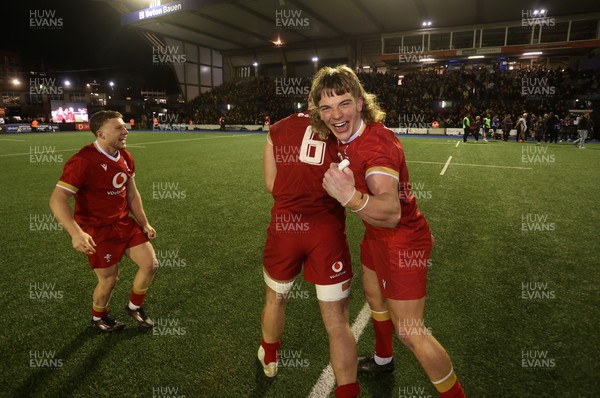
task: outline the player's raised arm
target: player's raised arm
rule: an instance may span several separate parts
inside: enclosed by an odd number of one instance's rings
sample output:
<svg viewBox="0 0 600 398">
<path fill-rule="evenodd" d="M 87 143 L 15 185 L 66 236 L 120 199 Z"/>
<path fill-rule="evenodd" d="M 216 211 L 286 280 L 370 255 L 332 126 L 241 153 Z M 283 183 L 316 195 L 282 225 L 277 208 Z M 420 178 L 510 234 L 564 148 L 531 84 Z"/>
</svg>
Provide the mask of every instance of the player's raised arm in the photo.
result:
<svg viewBox="0 0 600 398">
<path fill-rule="evenodd" d="M 71 236 L 73 248 L 83 253 L 88 254 L 95 253 L 95 249 L 96 245 L 91 236 L 83 231 L 74 218 L 73 211 L 69 204 L 69 200 L 73 195 L 73 193 L 56 186 L 51 195 L 49 203 L 50 208 L 57 220 L 69 234 Z"/>
<path fill-rule="evenodd" d="M 323 186 L 330 196 L 334 197 L 344 206 L 356 212 L 365 221 L 375 227 L 386 228 L 395 228 L 401 219 L 401 209 L 398 194 L 398 181 L 391 176 L 379 174 L 373 174 L 367 178 L 367 184 L 373 195 L 364 192 L 360 192 L 355 189 L 353 173 L 350 168 L 346 168 L 341 172 L 335 163 L 330 168 L 326 173 L 323 182 Z"/>
</svg>

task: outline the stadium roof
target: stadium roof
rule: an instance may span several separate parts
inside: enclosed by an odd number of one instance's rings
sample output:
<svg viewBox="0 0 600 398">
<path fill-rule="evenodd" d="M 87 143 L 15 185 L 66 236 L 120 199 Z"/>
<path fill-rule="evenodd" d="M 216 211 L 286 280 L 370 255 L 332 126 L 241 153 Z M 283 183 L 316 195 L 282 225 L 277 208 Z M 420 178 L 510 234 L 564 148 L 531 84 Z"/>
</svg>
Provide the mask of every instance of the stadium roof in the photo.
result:
<svg viewBox="0 0 600 398">
<path fill-rule="evenodd" d="M 295 44 L 305 46 L 310 43 L 345 40 L 360 36 L 407 31 L 421 29 L 423 21 L 432 21 L 431 28 L 454 27 L 520 20 L 524 11 L 546 8 L 548 16 L 572 15 L 599 11 L 597 3 L 587 0 L 547 0 L 543 2 L 515 0 L 332 0 L 179 0 L 148 8 L 149 3 L 136 0 L 105 0 L 121 12 L 124 24 L 163 37 L 172 37 L 222 51 L 234 53 L 238 50 L 273 48 L 278 37 L 287 45 Z"/>
</svg>

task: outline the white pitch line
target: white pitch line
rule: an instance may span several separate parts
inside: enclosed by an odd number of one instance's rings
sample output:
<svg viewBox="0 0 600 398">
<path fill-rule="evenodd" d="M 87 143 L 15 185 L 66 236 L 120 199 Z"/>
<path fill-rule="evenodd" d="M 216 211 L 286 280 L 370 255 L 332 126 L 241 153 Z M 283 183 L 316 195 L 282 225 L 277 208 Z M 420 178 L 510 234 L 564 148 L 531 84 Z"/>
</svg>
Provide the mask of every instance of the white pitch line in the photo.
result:
<svg viewBox="0 0 600 398">
<path fill-rule="evenodd" d="M 2 138 L 4 139 L 0 139 L 0 141 L 4 141 L 19 142 L 23 142 L 27 140 L 11 139 L 6 139 Z"/>
<path fill-rule="evenodd" d="M 335 377 L 330 362 L 327 367 L 323 371 L 321 375 L 309 394 L 308 398 L 327 398 L 333 390 L 335 383 Z M 351 329 L 357 343 L 370 319 L 370 308 L 366 302 L 358 315 Z"/>
<path fill-rule="evenodd" d="M 165 143 L 184 142 L 202 140 L 214 139 L 223 138 L 242 137 L 243 136 L 253 136 L 257 134 L 247 133 L 249 134 L 237 134 L 229 135 L 225 136 L 225 135 L 213 137 L 203 137 L 186 139 L 172 140 L 163 141 L 145 142 L 141 142 L 139 143 L 143 145 L 158 144 Z"/>
<path fill-rule="evenodd" d="M 457 141 L 456 145 L 454 146 L 457 147 L 458 147 L 460 143 L 460 141 Z"/>
<path fill-rule="evenodd" d="M 453 166 L 461 166 L 482 167 L 497 168 L 512 169 L 531 170 L 534 168 L 528 167 L 509 166 L 491 165 L 486 165 L 470 164 L 452 163 Z M 441 165 L 445 165 L 445 163 L 441 162 L 416 161 L 406 161 L 407 163 L 430 164 Z"/>
<path fill-rule="evenodd" d="M 225 138 L 247 136 L 252 136 L 256 134 L 239 134 L 235 135 L 226 136 L 208 137 L 202 137 L 189 139 L 173 140 L 164 141 L 148 142 L 143 142 L 139 145 L 133 144 L 128 145 L 134 147 L 139 147 L 146 148 L 142 145 L 146 145 L 162 143 L 183 142 L 189 141 L 204 140 L 210 139 Z M 31 153 L 27 152 L 27 153 L 2 154 L 0 154 L 0 157 L 17 156 L 24 155 L 28 155 Z M 82 148 L 73 148 L 71 149 L 54 150 L 53 152 L 59 152 L 76 151 Z"/>
<path fill-rule="evenodd" d="M 32 153 L 28 152 L 27 153 L 23 153 L 5 154 L 1 154 L 0 157 L 16 156 L 23 155 L 29 155 Z M 82 148 L 71 148 L 73 149 L 68 149 L 56 150 L 52 151 L 52 153 L 56 152 L 60 152 L 75 151 L 80 149 Z"/>
<path fill-rule="evenodd" d="M 440 171 L 440 175 L 444 175 L 452 159 L 452 155 L 451 157 L 450 155 L 444 166 L 441 172 Z"/>
<path fill-rule="evenodd" d="M 465 166 L 478 167 L 499 168 L 517 169 L 526 170 L 531 170 L 534 168 L 528 167 L 508 166 L 488 165 L 467 164 L 455 163 L 453 163 L 453 166 Z"/>
</svg>

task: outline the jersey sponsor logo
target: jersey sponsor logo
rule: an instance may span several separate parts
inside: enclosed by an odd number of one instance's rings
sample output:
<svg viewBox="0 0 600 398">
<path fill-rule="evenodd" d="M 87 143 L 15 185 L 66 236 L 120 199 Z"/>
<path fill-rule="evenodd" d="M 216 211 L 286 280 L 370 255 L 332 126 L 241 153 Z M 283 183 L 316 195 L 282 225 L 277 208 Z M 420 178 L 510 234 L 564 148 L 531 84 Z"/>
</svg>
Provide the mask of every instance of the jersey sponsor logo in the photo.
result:
<svg viewBox="0 0 600 398">
<path fill-rule="evenodd" d="M 118 172 L 120 173 L 115 174 L 112 181 L 114 187 L 118 189 L 123 187 L 127 181 L 128 178 L 126 174 L 122 172 Z"/>
<path fill-rule="evenodd" d="M 338 261 L 334 263 L 331 268 L 332 268 L 333 271 L 336 272 L 336 273 L 341 271 L 343 267 L 343 265 L 342 261 Z"/>
<path fill-rule="evenodd" d="M 305 131 L 300 150 L 299 160 L 304 163 L 314 165 L 323 165 L 324 161 L 326 144 L 324 141 L 314 139 L 311 126 L 308 126 Z"/>
<path fill-rule="evenodd" d="M 112 183 L 115 188 L 117 188 L 117 190 L 113 191 L 107 191 L 108 196 L 109 195 L 119 195 L 124 192 L 126 188 L 125 185 L 128 179 L 128 177 L 124 172 L 120 172 L 116 174 L 115 174 L 113 178 Z"/>
<path fill-rule="evenodd" d="M 347 271 L 343 269 L 343 262 L 341 261 L 336 261 L 331 267 L 332 271 L 336 274 L 330 276 L 330 280 L 338 277 L 347 273 Z"/>
</svg>

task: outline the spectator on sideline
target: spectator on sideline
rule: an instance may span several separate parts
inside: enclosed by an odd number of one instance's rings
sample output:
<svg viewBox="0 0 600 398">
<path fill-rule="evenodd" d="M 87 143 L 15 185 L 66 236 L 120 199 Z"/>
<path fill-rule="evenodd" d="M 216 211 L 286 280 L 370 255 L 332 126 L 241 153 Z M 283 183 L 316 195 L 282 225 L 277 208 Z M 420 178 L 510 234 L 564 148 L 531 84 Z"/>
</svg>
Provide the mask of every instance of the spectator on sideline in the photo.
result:
<svg viewBox="0 0 600 398">
<path fill-rule="evenodd" d="M 463 130 L 463 142 L 465 143 L 467 142 L 467 138 L 471 131 L 471 123 L 470 114 L 468 111 L 463 118 L 462 124 Z"/>
<path fill-rule="evenodd" d="M 528 127 L 527 126 L 527 113 L 523 113 L 522 117 L 520 117 L 514 127 L 517 131 L 516 142 L 519 142 L 524 143 L 526 139 L 525 135 Z"/>
<path fill-rule="evenodd" d="M 553 112 L 549 112 L 549 117 L 547 121 L 546 130 L 547 135 L 550 137 L 550 143 L 558 143 L 558 132 L 560 128 L 559 123 L 560 125 L 559 119 L 555 116 Z"/>
<path fill-rule="evenodd" d="M 502 125 L 502 132 L 503 130 L 502 137 L 503 141 L 507 142 L 509 138 L 510 134 L 511 128 L 513 124 L 510 114 L 506 114 L 503 120 Z"/>
<path fill-rule="evenodd" d="M 487 135 L 488 133 L 491 128 L 491 120 L 489 115 L 486 115 L 483 119 L 482 127 L 483 131 L 483 141 L 486 142 L 487 142 Z"/>
<path fill-rule="evenodd" d="M 590 113 L 586 111 L 580 118 L 577 127 L 577 131 L 579 136 L 577 140 L 578 148 L 581 149 L 585 149 L 584 145 L 588 135 L 588 132 L 591 130 L 592 124 L 590 117 Z"/>
</svg>

